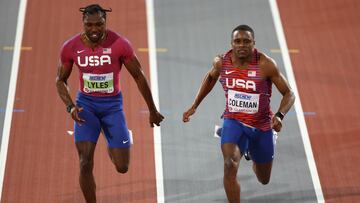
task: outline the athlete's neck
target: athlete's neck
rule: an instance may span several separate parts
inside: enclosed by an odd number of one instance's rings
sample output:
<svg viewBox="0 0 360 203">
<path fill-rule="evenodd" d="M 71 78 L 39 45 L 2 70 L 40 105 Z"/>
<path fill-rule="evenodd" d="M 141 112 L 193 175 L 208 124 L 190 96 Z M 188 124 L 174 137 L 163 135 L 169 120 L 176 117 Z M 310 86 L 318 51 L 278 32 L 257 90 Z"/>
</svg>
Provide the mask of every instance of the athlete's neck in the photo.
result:
<svg viewBox="0 0 360 203">
<path fill-rule="evenodd" d="M 92 48 L 94 48 L 101 44 L 106 38 L 106 34 L 107 36 L 106 32 L 104 32 L 101 37 L 99 41 L 97 42 L 92 42 L 85 33 L 82 33 L 81 36 L 82 40 L 85 44 L 86 45 Z"/>
<path fill-rule="evenodd" d="M 237 57 L 233 52 L 231 55 L 232 62 L 234 66 L 238 67 L 242 68 L 240 67 L 245 67 L 249 65 L 252 61 L 253 57 L 253 53 L 251 53 L 248 57 L 244 58 L 241 58 Z"/>
</svg>

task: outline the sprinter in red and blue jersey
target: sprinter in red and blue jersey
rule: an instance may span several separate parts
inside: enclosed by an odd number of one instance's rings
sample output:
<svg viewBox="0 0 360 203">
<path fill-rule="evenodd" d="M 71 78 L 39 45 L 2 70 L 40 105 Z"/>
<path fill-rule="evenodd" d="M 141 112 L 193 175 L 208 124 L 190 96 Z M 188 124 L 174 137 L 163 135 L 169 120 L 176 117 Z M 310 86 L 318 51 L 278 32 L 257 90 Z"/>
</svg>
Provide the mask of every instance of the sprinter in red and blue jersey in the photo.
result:
<svg viewBox="0 0 360 203">
<path fill-rule="evenodd" d="M 152 128 L 155 125 L 159 126 L 164 117 L 158 112 L 153 100 L 151 92 L 138 60 L 128 40 L 122 36 L 106 28 L 106 13 L 112 10 L 107 10 L 96 4 L 93 4 L 79 10 L 83 13 L 83 22 L 84 32 L 77 34 L 65 42 L 61 50 L 60 63 L 57 76 L 56 84 L 58 93 L 75 122 L 74 125 L 75 130 L 74 134 L 76 146 L 79 155 L 80 165 L 80 176 L 79 180 L 82 191 L 87 202 L 96 202 L 95 185 L 95 181 L 92 173 L 94 152 L 97 141 L 101 130 L 102 130 L 106 138 L 110 157 L 118 172 L 123 173 L 127 173 L 130 156 L 130 138 L 123 111 L 122 102 L 122 95 L 119 83 L 120 74 L 123 64 L 135 80 L 139 89 L 147 104 L 150 114 L 149 121 Z M 76 105 L 73 101 L 68 91 L 67 85 L 67 81 L 70 75 L 74 64 L 78 67 L 79 73 L 79 89 L 76 100 Z"/>
<path fill-rule="evenodd" d="M 277 67 L 276 63 L 268 56 L 254 48 L 255 42 L 253 29 L 247 25 L 239 25 L 232 32 L 232 36 L 231 43 L 232 49 L 220 56 L 215 57 L 212 68 L 207 74 L 192 105 L 183 115 L 183 121 L 188 122 L 201 102 L 212 89 L 218 78 L 225 92 L 226 106 L 223 115 L 223 124 L 221 134 L 221 145 L 224 161 L 224 186 L 229 203 L 240 203 L 240 185 L 237 179 L 237 171 L 239 166 L 240 160 L 245 152 L 249 151 L 253 164 L 253 169 L 260 183 L 264 184 L 268 184 L 271 174 L 272 165 L 274 154 L 274 143 L 273 130 L 279 132 L 282 127 L 282 120 L 293 104 L 295 99 L 293 92 L 288 83 Z M 277 113 L 273 114 L 270 109 L 271 90 L 273 82 L 283 96 Z"/>
</svg>

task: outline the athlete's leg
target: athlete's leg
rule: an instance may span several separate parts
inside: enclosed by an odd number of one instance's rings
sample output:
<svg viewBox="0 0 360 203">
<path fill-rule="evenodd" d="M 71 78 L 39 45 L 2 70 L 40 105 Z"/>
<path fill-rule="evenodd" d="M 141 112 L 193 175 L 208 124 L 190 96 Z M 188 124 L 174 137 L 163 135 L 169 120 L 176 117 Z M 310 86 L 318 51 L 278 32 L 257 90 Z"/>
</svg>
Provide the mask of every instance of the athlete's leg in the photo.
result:
<svg viewBox="0 0 360 203">
<path fill-rule="evenodd" d="M 130 147 L 131 143 L 128 129 L 126 125 L 124 113 L 120 109 L 115 111 L 109 111 L 106 115 L 101 118 L 101 124 L 103 131 L 108 143 L 108 152 L 110 157 L 116 168 L 119 173 L 125 173 L 128 171 L 130 158 Z"/>
<path fill-rule="evenodd" d="M 117 171 L 120 173 L 126 173 L 128 170 L 130 158 L 130 148 L 108 148 L 108 152 L 111 159 L 115 166 Z"/>
<path fill-rule="evenodd" d="M 271 175 L 272 165 L 272 160 L 271 162 L 265 163 L 259 163 L 253 162 L 253 170 L 256 175 L 259 182 L 265 185 L 269 183 Z"/>
<path fill-rule="evenodd" d="M 130 158 L 130 152 L 129 148 L 112 148 L 108 147 L 108 153 L 111 160 L 119 173 L 125 173 L 128 171 L 128 167 Z M 104 130 L 102 129 L 101 131 L 104 136 L 106 136 Z"/>
<path fill-rule="evenodd" d="M 128 167 L 130 159 L 130 152 L 129 148 L 112 148 L 108 147 L 108 153 L 111 160 L 119 173 L 125 173 L 128 171 Z M 101 131 L 104 136 L 105 136 L 105 133 L 103 129 Z"/>
<path fill-rule="evenodd" d="M 96 144 L 92 142 L 88 141 L 82 141 L 80 142 L 76 142 L 76 147 L 78 152 L 80 163 L 80 168 L 79 183 L 87 203 L 95 203 L 96 201 L 96 186 L 93 174 L 93 170 L 94 160 L 93 162 L 94 152 Z"/>
<path fill-rule="evenodd" d="M 230 143 L 226 143 L 221 146 L 224 162 L 224 176 L 223 181 L 225 190 L 229 203 L 239 203 L 240 201 L 240 185 L 237 179 L 237 173 L 241 156 L 241 154 L 239 148 L 237 144 Z"/>
<path fill-rule="evenodd" d="M 238 121 L 231 119 L 224 119 L 221 134 L 221 147 L 223 155 L 224 161 L 224 179 L 223 179 L 225 191 L 229 202 L 232 203 L 240 203 L 240 185 L 237 179 L 237 173 L 239 165 L 240 160 L 242 156 L 242 152 L 247 148 L 248 142 L 247 138 L 243 132 L 242 125 Z"/>
<path fill-rule="evenodd" d="M 93 160 L 95 147 L 99 136 L 100 130 L 100 123 L 97 117 L 92 104 L 93 101 L 86 97 L 80 94 L 79 93 L 77 101 L 77 105 L 82 107 L 85 109 L 78 115 L 86 121 L 83 124 L 79 125 L 76 122 L 74 127 L 75 129 L 74 135 L 77 151 L 78 151 L 80 167 L 79 179 L 79 183 L 87 203 L 92 202 L 90 203 L 96 202 L 96 187 L 93 172 L 94 161 Z"/>
<path fill-rule="evenodd" d="M 272 166 L 274 154 L 274 143 L 272 130 L 266 131 L 266 132 L 255 130 L 257 131 L 254 130 L 252 134 L 248 132 L 246 132 L 250 134 L 249 146 L 249 150 L 252 157 L 253 163 L 253 170 L 259 182 L 265 185 L 269 183 L 271 175 Z"/>
</svg>

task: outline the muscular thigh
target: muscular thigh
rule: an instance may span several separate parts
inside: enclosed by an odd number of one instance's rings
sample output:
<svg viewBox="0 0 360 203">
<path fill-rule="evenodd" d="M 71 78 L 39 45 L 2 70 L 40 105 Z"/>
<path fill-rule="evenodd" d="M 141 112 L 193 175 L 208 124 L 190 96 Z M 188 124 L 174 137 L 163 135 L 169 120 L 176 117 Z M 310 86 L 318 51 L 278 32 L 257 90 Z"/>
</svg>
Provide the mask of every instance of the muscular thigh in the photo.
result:
<svg viewBox="0 0 360 203">
<path fill-rule="evenodd" d="M 247 149 L 248 145 L 248 139 L 245 134 L 243 129 L 243 125 L 240 124 L 239 121 L 232 119 L 224 119 L 221 135 L 221 142 L 222 146 L 225 144 L 236 144 L 240 150 L 242 152 L 243 152 Z"/>
<path fill-rule="evenodd" d="M 229 143 L 224 143 L 226 144 L 222 144 L 221 147 L 223 155 L 224 160 L 225 162 L 231 160 L 237 163 L 239 163 L 240 160 L 242 155 L 241 154 L 239 148 L 237 144 Z"/>
<path fill-rule="evenodd" d="M 80 159 L 83 160 L 92 161 L 93 159 L 95 149 L 96 145 L 95 143 L 87 141 L 79 141 L 81 142 L 76 142 L 76 146 L 78 153 Z"/>
<path fill-rule="evenodd" d="M 257 131 L 259 130 L 255 131 L 249 132 L 250 136 L 249 137 L 249 149 L 252 160 L 256 163 L 260 164 L 264 164 L 272 162 L 274 157 L 274 147 L 273 132 L 272 130 L 266 131 Z"/>
<path fill-rule="evenodd" d="M 129 148 L 131 144 L 131 142 L 129 132 L 126 123 L 124 113 L 121 109 L 116 111 L 108 112 L 101 119 L 101 126 L 104 132 L 108 145 L 109 148 Z M 125 150 L 118 150 L 121 151 L 127 151 Z"/>
<path fill-rule="evenodd" d="M 85 120 L 80 126 L 78 123 L 74 122 L 74 133 L 75 143 L 79 142 L 88 141 L 95 143 L 97 143 L 98 137 L 99 139 L 100 129 L 100 123 L 99 119 L 95 113 L 93 107 L 92 109 L 91 105 L 87 105 L 86 103 L 78 101 L 77 105 L 83 108 L 83 111 L 79 113 L 80 117 Z"/>
<path fill-rule="evenodd" d="M 121 164 L 119 165 L 125 164 L 125 165 L 129 164 L 130 156 L 130 148 L 108 148 L 112 161 L 116 164 Z"/>
</svg>

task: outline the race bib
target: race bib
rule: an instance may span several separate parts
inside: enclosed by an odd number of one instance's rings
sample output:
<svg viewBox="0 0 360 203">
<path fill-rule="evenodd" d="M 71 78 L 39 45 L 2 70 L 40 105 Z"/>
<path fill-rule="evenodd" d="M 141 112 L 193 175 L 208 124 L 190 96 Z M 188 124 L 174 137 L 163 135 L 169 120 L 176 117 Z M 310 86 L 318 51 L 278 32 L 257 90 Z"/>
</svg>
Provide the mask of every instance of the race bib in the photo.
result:
<svg viewBox="0 0 360 203">
<path fill-rule="evenodd" d="M 82 79 L 83 77 L 84 84 L 83 91 L 86 93 L 96 92 L 111 93 L 114 91 L 113 73 L 101 74 L 96 74 L 84 73 Z"/>
<path fill-rule="evenodd" d="M 232 90 L 228 90 L 228 102 L 227 100 L 228 108 L 229 112 L 240 112 L 250 114 L 254 114 L 258 112 L 259 106 L 259 94 L 254 94 L 241 92 Z"/>
</svg>

